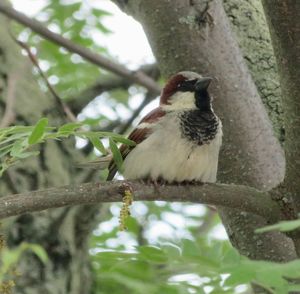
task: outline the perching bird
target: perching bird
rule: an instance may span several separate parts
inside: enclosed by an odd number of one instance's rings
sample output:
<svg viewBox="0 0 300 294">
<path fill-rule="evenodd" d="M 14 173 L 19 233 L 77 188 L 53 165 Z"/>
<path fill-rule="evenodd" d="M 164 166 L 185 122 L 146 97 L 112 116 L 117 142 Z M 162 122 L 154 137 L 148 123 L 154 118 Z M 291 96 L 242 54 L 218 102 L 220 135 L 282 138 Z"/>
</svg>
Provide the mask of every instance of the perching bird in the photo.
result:
<svg viewBox="0 0 300 294">
<path fill-rule="evenodd" d="M 196 73 L 188 71 L 178 73 L 170 78 L 163 90 L 160 99 L 160 105 L 143 118 L 139 124 L 131 133 L 128 138 L 136 142 L 134 147 L 122 145 L 120 150 L 124 160 L 123 167 L 123 175 L 125 179 L 136 179 L 174 183 L 194 181 L 205 182 L 216 182 L 219 150 L 222 143 L 222 123 L 212 109 L 211 98 L 207 90 L 212 78 L 208 77 L 203 77 Z M 107 180 L 112 180 L 117 171 L 116 163 L 112 160 L 109 166 L 109 174 Z"/>
</svg>

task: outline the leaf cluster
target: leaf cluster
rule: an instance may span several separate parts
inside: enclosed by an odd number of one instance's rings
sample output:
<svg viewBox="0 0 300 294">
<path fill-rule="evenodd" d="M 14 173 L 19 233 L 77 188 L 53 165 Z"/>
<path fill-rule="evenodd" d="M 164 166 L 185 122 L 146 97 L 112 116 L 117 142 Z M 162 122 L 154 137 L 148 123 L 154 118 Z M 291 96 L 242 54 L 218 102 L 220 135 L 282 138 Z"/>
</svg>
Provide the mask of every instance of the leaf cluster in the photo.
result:
<svg viewBox="0 0 300 294">
<path fill-rule="evenodd" d="M 49 2 L 37 13 L 36 18 L 53 31 L 61 34 L 73 42 L 88 48 L 94 51 L 103 54 L 108 54 L 105 48 L 95 42 L 95 33 L 104 35 L 110 33 L 110 29 L 103 24 L 103 19 L 111 14 L 86 1 L 64 1 L 54 0 Z M 70 53 L 64 49 L 36 35 L 28 30 L 18 27 L 18 31 L 21 32 L 21 38 L 32 47 L 37 49 L 37 55 L 48 77 L 50 77 L 50 82 L 55 85 L 57 90 L 64 98 L 76 94 L 95 81 L 99 76 L 102 71 L 97 67 L 87 62 L 77 55 Z"/>
<path fill-rule="evenodd" d="M 28 157 L 38 155 L 39 151 L 35 149 L 36 145 L 43 143 L 47 140 L 52 139 L 59 140 L 64 139 L 72 135 L 81 138 L 90 140 L 94 147 L 104 155 L 106 155 L 107 151 L 102 142 L 101 139 L 105 138 L 109 138 L 110 145 L 113 155 L 118 167 L 121 168 L 122 164 L 122 157 L 119 150 L 116 145 L 118 142 L 133 146 L 134 142 L 125 138 L 121 135 L 109 132 L 95 132 L 83 129 L 83 123 L 70 123 L 60 126 L 59 128 L 48 126 L 48 118 L 41 118 L 35 126 L 14 126 L 0 129 L 0 177 L 3 173 L 3 172 L 11 166 Z"/>
<path fill-rule="evenodd" d="M 300 290 L 300 286 L 287 283 L 289 279 L 295 279 L 300 277 L 300 260 L 294 261 L 284 264 L 261 261 L 252 261 L 242 256 L 226 242 L 216 241 L 210 242 L 200 238 L 192 240 L 184 239 L 178 244 L 166 243 L 156 246 L 138 246 L 132 252 L 112 250 L 97 253 L 93 259 L 97 278 L 98 293 L 119 293 L 124 287 L 132 293 L 143 293 L 142 289 L 147 289 L 147 293 L 207 293 L 206 289 L 211 289 L 210 293 L 235 293 L 238 286 L 251 283 L 259 285 L 272 293 L 286 293 Z"/>
</svg>

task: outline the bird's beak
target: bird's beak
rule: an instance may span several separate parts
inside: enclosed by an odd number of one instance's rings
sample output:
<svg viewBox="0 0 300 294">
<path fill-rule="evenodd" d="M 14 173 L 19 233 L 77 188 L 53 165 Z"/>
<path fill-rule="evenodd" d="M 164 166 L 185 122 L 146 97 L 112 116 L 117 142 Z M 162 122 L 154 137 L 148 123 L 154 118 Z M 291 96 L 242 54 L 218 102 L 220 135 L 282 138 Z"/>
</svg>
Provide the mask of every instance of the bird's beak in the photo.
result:
<svg viewBox="0 0 300 294">
<path fill-rule="evenodd" d="M 207 89 L 213 79 L 214 78 L 208 77 L 203 77 L 199 79 L 198 80 L 195 85 L 195 89 L 196 91 L 205 90 Z"/>
</svg>

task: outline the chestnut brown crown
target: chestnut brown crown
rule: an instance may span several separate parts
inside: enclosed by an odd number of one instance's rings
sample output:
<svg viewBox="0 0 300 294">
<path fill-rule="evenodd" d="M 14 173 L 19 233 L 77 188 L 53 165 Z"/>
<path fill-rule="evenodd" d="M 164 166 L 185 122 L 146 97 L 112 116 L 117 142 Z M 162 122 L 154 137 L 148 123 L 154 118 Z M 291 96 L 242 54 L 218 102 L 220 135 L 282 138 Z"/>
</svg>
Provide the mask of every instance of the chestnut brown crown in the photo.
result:
<svg viewBox="0 0 300 294">
<path fill-rule="evenodd" d="M 199 74 L 194 72 L 188 71 L 182 71 L 172 76 L 167 82 L 162 92 L 162 94 L 160 98 L 160 105 L 166 105 L 170 104 L 170 100 L 169 98 L 177 92 L 179 91 L 186 92 L 192 92 L 206 90 L 212 80 L 212 78 L 208 77 L 203 77 Z"/>
</svg>

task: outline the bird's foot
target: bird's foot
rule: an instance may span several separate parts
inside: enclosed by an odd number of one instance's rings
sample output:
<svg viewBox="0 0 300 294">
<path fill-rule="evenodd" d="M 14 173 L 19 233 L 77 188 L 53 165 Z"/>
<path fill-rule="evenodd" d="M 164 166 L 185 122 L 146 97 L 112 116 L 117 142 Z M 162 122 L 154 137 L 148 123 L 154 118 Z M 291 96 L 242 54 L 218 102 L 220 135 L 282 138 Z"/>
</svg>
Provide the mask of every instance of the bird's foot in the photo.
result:
<svg viewBox="0 0 300 294">
<path fill-rule="evenodd" d="M 186 180 L 185 181 L 175 182 L 173 183 L 176 184 L 179 186 L 183 186 L 196 185 L 202 185 L 205 183 L 195 180 L 190 180 L 192 181 Z"/>
<path fill-rule="evenodd" d="M 204 185 L 204 183 L 200 181 L 196 180 L 193 180 L 188 183 L 191 185 Z"/>
<path fill-rule="evenodd" d="M 167 183 L 168 182 L 160 178 L 158 179 L 152 179 L 148 178 L 150 179 L 143 179 L 138 181 L 141 182 L 143 184 L 149 185 L 153 185 L 157 191 L 159 188 L 160 187 L 165 186 Z"/>
</svg>

